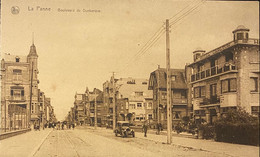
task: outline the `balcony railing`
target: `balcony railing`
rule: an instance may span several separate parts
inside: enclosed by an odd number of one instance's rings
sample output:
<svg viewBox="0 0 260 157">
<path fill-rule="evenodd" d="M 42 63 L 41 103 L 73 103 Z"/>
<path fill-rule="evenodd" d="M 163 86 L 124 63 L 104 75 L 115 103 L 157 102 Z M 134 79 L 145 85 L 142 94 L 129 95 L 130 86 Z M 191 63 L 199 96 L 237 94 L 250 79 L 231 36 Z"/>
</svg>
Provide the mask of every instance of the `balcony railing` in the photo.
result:
<svg viewBox="0 0 260 157">
<path fill-rule="evenodd" d="M 187 104 L 187 99 L 183 98 L 184 99 L 179 99 L 173 98 L 172 103 L 175 104 Z"/>
<path fill-rule="evenodd" d="M 13 101 L 25 101 L 25 96 L 15 97 L 17 96 L 10 96 L 10 100 Z"/>
<path fill-rule="evenodd" d="M 200 105 L 206 105 L 215 104 L 219 104 L 220 103 L 220 99 L 216 96 L 212 96 L 211 98 L 204 98 L 202 102 L 200 102 Z"/>
<path fill-rule="evenodd" d="M 205 78 L 213 76 L 219 74 L 230 71 L 234 71 L 237 70 L 236 66 L 232 64 L 226 64 L 222 67 L 218 66 L 212 67 L 209 69 L 199 72 L 195 74 L 191 75 L 191 82 L 197 81 Z"/>
</svg>

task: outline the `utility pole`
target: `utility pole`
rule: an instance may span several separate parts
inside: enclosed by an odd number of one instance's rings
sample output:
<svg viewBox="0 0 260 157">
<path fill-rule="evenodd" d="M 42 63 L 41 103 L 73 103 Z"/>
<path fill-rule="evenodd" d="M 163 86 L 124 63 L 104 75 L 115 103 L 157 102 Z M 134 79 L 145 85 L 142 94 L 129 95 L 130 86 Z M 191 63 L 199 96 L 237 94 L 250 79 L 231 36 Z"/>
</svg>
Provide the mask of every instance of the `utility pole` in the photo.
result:
<svg viewBox="0 0 260 157">
<path fill-rule="evenodd" d="M 161 100 L 160 91 L 160 72 L 159 71 L 160 67 L 158 64 L 158 76 L 157 80 L 158 78 L 157 85 L 157 97 L 158 101 L 157 99 L 158 104 L 157 113 L 158 126 L 159 128 L 160 118 L 160 98 Z M 158 133 L 159 135 L 159 130 Z"/>
<path fill-rule="evenodd" d="M 96 97 L 97 97 L 96 93 L 96 89 L 94 89 L 95 93 L 94 91 L 95 97 L 95 124 L 94 125 L 96 130 L 97 124 L 97 106 Z"/>
<path fill-rule="evenodd" d="M 115 97 L 116 92 L 115 91 L 115 82 L 114 77 L 114 73 L 113 71 L 112 79 L 113 93 L 113 131 L 115 131 L 116 125 L 116 112 L 115 114 L 116 110 Z"/>
<path fill-rule="evenodd" d="M 166 23 L 166 63 L 167 79 L 167 143 L 170 144 L 171 144 L 172 140 L 172 114 L 171 97 L 171 81 L 170 64 L 170 46 L 169 29 L 169 21 L 167 18 Z"/>
<path fill-rule="evenodd" d="M 32 84 L 33 80 L 33 64 L 35 63 L 32 62 L 31 76 L 31 80 L 30 87 L 31 85 L 30 90 L 30 98 L 29 111 L 28 122 L 30 128 L 31 126 L 30 127 L 31 118 L 31 112 L 32 98 L 32 86 L 33 82 Z"/>
</svg>

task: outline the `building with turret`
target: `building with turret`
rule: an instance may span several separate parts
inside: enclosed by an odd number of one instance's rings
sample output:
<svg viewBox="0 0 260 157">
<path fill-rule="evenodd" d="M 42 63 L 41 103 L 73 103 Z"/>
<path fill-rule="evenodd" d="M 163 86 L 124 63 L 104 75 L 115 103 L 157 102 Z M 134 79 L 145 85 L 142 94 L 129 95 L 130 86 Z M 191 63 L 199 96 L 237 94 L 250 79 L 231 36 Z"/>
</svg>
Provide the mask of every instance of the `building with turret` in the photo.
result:
<svg viewBox="0 0 260 157">
<path fill-rule="evenodd" d="M 1 124 L 1 131 L 4 132 L 21 129 L 28 128 L 35 124 L 41 126 L 50 118 L 47 118 L 47 108 L 44 93 L 39 90 L 38 86 L 39 82 L 38 77 L 38 57 L 34 43 L 33 43 L 30 48 L 29 54 L 26 56 L 20 56 L 16 55 L 4 54 L 3 58 L 1 61 Z M 51 106 L 51 109 L 50 114 L 54 110 Z M 55 118 L 54 113 L 50 116 Z"/>
<path fill-rule="evenodd" d="M 188 82 L 189 94 L 192 100 L 194 115 L 195 120 L 200 121 L 204 120 L 208 123 L 214 123 L 215 119 L 232 108 L 243 107 L 247 112 L 257 116 L 259 115 L 259 79 L 260 75 L 259 66 L 259 39 L 249 38 L 249 29 L 243 26 L 238 26 L 233 32 L 233 40 L 211 51 L 207 52 L 200 48 L 193 52 L 193 63 L 186 66 L 186 73 Z"/>
</svg>

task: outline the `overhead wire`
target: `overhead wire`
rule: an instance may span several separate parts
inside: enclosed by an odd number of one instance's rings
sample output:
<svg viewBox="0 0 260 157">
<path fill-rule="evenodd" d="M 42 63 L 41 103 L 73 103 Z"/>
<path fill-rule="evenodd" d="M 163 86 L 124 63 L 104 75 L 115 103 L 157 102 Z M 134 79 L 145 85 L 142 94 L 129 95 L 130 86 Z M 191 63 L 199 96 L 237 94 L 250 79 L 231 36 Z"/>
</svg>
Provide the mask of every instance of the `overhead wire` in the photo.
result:
<svg viewBox="0 0 260 157">
<path fill-rule="evenodd" d="M 171 22 L 170 21 L 170 26 L 174 25 L 175 24 L 187 16 L 196 9 L 202 5 L 200 4 L 202 4 L 207 0 L 200 0 L 200 2 L 195 5 L 183 14 L 179 17 Z"/>
<path fill-rule="evenodd" d="M 129 65 L 130 63 L 131 65 L 132 61 L 136 61 L 136 60 L 147 52 L 160 38 L 165 31 L 164 24 L 154 33 L 154 34 L 144 45 L 134 56 L 130 59 L 129 60 L 124 68 L 120 71 L 119 72 L 125 71 Z M 207 0 L 194 0 L 180 11 L 176 14 L 170 18 L 168 19 L 170 20 L 174 18 L 181 13 L 187 8 L 191 6 L 192 4 L 197 3 L 194 5 L 184 13 L 171 22 L 170 23 L 170 27 L 174 25 L 187 16 L 196 9 L 203 3 Z M 172 30 L 171 28 L 170 30 Z"/>
</svg>

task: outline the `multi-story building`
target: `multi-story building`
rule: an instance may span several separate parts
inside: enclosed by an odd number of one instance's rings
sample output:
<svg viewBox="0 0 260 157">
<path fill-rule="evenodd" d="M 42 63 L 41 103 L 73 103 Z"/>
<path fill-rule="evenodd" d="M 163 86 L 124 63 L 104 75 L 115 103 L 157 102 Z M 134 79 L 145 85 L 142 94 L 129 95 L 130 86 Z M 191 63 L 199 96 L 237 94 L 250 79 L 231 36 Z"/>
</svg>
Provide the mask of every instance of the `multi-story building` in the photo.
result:
<svg viewBox="0 0 260 157">
<path fill-rule="evenodd" d="M 1 62 L 1 99 L 1 128 L 5 131 L 31 127 L 34 124 L 38 124 L 42 126 L 46 119 L 46 109 L 44 106 L 44 93 L 38 89 L 39 80 L 38 79 L 38 57 L 35 46 L 33 43 L 30 48 L 29 54 L 26 56 L 20 56 L 7 54 L 6 53 Z M 53 117 L 55 117 L 53 112 Z"/>
<path fill-rule="evenodd" d="M 152 98 L 152 92 L 148 90 L 148 80 L 146 79 L 123 78 L 122 78 L 118 79 L 115 79 L 115 92 L 113 92 L 112 81 L 108 82 L 108 81 L 103 84 L 104 90 L 104 105 L 107 110 L 107 122 L 108 126 L 112 126 L 113 119 L 113 94 L 115 94 L 116 116 L 116 120 L 126 120 L 131 122 L 132 123 L 144 122 L 145 120 L 149 120 L 151 121 L 153 117 L 153 112 L 151 112 L 152 108 L 153 108 L 153 104 L 151 100 Z"/>
<path fill-rule="evenodd" d="M 2 73 L 1 82 L 1 120 L 2 118 L 1 127 L 2 131 L 9 131 L 18 129 L 23 128 L 29 128 L 29 119 L 30 121 L 29 114 L 30 92 L 30 78 L 29 80 L 30 65 L 27 61 L 28 58 L 25 56 L 18 56 L 7 54 L 6 53 L 1 62 L 1 75 Z"/>
<path fill-rule="evenodd" d="M 77 124 L 80 125 L 85 124 L 86 114 L 86 94 L 80 94 L 76 93 L 75 96 L 74 106 L 75 110 L 75 119 Z"/>
<path fill-rule="evenodd" d="M 111 78 L 110 81 L 105 81 L 107 82 L 103 83 L 103 99 L 104 109 L 106 113 L 103 117 L 105 119 L 107 127 L 112 127 L 113 125 L 113 97 L 115 94 L 115 92 L 113 90 L 113 82 Z"/>
<path fill-rule="evenodd" d="M 191 116 L 189 114 L 191 110 L 191 106 L 188 106 L 188 97 L 187 99 L 188 90 L 186 82 L 186 78 L 185 71 L 184 69 L 170 69 L 171 81 L 171 102 L 173 119 L 172 120 L 174 125 L 180 121 L 182 117 L 189 116 Z M 167 77 L 166 70 L 167 69 L 158 67 L 158 69 L 154 71 L 150 74 L 148 89 L 153 91 L 153 101 L 154 107 L 153 109 L 155 117 L 153 118 L 158 122 L 156 123 L 161 123 L 165 128 L 167 121 L 166 117 L 167 101 Z"/>
<path fill-rule="evenodd" d="M 187 70 L 188 82 L 190 90 L 190 96 L 192 97 L 192 101 L 195 119 L 201 121 L 203 118 L 207 123 L 212 123 L 219 116 L 232 108 L 236 108 L 239 106 L 243 108 L 248 112 L 252 114 L 259 115 L 259 43 L 259 39 L 255 39 L 249 38 L 249 30 L 243 26 L 238 26 L 236 30 L 233 31 L 233 40 L 209 52 L 199 49 L 193 52 L 194 62 L 190 64 L 186 68 Z"/>
<path fill-rule="evenodd" d="M 86 90 L 87 102 L 87 106 L 89 109 L 89 120 L 90 118 L 89 124 L 92 126 L 96 125 L 95 124 L 95 104 L 96 106 L 96 115 L 97 125 L 100 126 L 106 126 L 105 119 L 104 115 L 106 115 L 106 112 L 104 108 L 103 99 L 103 92 L 100 90 L 94 87 L 93 92 L 89 92 L 88 89 Z"/>
</svg>

